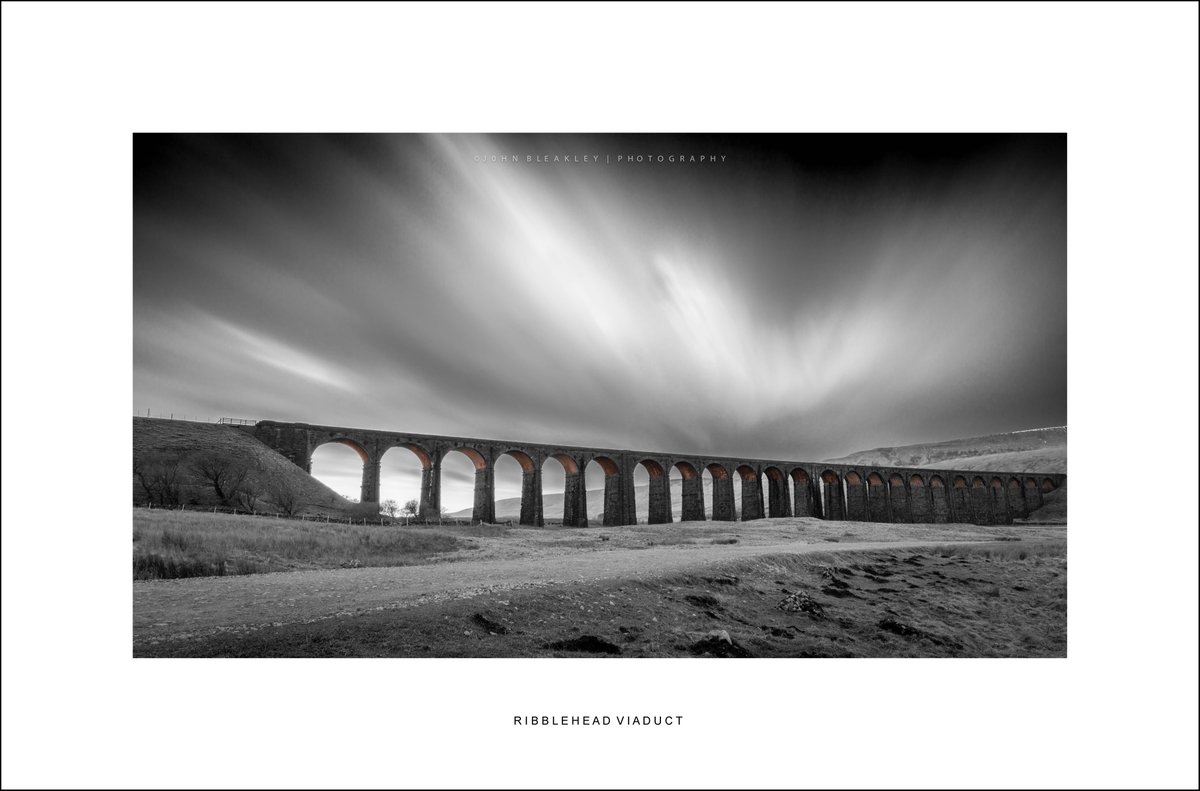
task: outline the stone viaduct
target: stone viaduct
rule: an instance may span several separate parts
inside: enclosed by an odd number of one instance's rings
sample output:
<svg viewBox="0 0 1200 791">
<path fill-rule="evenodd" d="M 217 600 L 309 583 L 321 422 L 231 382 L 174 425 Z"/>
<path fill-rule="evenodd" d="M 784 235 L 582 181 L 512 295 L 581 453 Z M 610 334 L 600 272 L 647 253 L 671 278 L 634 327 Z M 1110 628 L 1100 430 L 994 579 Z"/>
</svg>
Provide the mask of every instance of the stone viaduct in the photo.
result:
<svg viewBox="0 0 1200 791">
<path fill-rule="evenodd" d="M 419 513 L 426 519 L 440 515 L 440 464 L 448 453 L 461 452 L 475 465 L 473 521 L 495 522 L 494 465 L 503 454 L 514 458 L 523 469 L 520 524 L 543 526 L 542 466 L 551 457 L 563 465 L 566 481 L 562 523 L 567 526 L 588 525 L 584 470 L 594 460 L 605 472 L 603 524 L 611 526 L 637 524 L 633 477 L 636 465 L 645 467 L 650 480 L 648 524 L 673 522 L 670 471 L 673 466 L 682 474 L 682 520 L 706 520 L 702 473 L 708 469 L 712 478 L 712 520 L 735 521 L 735 479 L 740 482 L 741 519 L 812 516 L 826 519 L 907 523 L 945 523 L 1006 524 L 1039 508 L 1044 494 L 1065 484 L 1066 475 L 922 469 L 707 456 L 526 443 L 314 425 L 263 420 L 245 429 L 309 473 L 313 451 L 326 443 L 340 443 L 355 450 L 363 462 L 361 502 L 379 502 L 381 458 L 390 448 L 401 447 L 413 452 L 423 466 Z M 764 496 L 762 475 L 769 482 Z"/>
</svg>

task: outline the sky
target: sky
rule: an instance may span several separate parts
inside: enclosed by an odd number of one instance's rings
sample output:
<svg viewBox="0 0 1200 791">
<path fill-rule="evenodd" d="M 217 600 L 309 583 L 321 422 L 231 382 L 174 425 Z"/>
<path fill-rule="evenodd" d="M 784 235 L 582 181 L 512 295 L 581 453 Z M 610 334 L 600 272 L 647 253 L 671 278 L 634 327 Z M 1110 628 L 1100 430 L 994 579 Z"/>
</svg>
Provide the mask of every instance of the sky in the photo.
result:
<svg viewBox="0 0 1200 791">
<path fill-rule="evenodd" d="M 1066 137 L 1057 135 L 162 135 L 134 134 L 133 412 L 290 421 L 402 431 L 710 455 L 819 460 L 864 449 L 1066 424 Z M 328 445 L 314 454 L 314 475 L 357 498 L 360 463 L 349 448 Z M 382 496 L 403 502 L 418 495 L 416 458 L 398 448 L 384 458 Z M 472 465 L 453 453 L 444 465 L 443 502 L 451 511 L 471 505 Z M 520 494 L 514 462 L 497 466 L 497 497 Z M 547 467 L 546 491 L 561 490 L 561 472 Z M 589 489 L 601 485 L 598 470 L 588 470 Z"/>
</svg>

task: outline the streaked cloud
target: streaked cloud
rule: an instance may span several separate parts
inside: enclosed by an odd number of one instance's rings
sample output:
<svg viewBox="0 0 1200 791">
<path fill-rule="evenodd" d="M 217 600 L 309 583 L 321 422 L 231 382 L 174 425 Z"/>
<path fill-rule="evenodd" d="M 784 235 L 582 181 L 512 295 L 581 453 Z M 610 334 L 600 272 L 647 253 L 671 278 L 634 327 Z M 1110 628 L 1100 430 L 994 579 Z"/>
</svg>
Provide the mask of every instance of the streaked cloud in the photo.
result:
<svg viewBox="0 0 1200 791">
<path fill-rule="evenodd" d="M 1065 423 L 1065 145 L 1061 137 L 843 138 L 524 136 L 138 136 L 135 141 L 134 408 L 582 444 L 816 459 L 860 448 Z M 709 151 L 727 154 L 726 165 L 552 165 L 481 163 L 475 158 L 548 151 L 610 155 L 626 151 Z M 470 486 L 448 474 L 447 500 L 464 499 L 456 486 Z"/>
</svg>

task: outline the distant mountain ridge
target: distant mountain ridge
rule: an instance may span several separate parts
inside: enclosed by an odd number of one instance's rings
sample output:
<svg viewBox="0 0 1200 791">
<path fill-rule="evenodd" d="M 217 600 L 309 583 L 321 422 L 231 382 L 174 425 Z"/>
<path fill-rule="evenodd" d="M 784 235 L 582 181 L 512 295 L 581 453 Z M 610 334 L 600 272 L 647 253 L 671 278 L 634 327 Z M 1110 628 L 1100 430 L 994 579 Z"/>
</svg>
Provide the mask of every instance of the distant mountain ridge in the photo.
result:
<svg viewBox="0 0 1200 791">
<path fill-rule="evenodd" d="M 927 468 L 954 468 L 968 470 L 989 470 L 1013 472 L 1067 473 L 1067 426 L 1061 426 L 995 434 L 937 442 L 893 447 L 884 447 L 861 451 L 824 461 L 846 465 L 868 465 Z"/>
</svg>

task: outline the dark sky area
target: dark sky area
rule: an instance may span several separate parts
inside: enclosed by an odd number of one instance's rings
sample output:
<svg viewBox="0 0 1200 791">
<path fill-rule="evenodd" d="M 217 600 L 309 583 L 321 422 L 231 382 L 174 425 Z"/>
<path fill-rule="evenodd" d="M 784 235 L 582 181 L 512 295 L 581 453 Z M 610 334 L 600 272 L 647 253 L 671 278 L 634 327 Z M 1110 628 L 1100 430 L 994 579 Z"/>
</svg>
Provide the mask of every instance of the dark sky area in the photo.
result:
<svg viewBox="0 0 1200 791">
<path fill-rule="evenodd" d="M 1066 423 L 1066 138 L 1062 135 L 428 135 L 138 135 L 134 135 L 134 411 L 241 417 L 622 448 L 818 460 L 862 449 Z M 445 498 L 451 508 L 470 502 L 466 460 L 461 470 L 448 465 Z M 357 496 L 356 472 L 331 461 L 326 481 Z M 385 458 L 384 498 L 408 499 L 412 472 L 397 472 L 391 493 Z M 657 162 L 657 156 L 716 157 L 717 162 Z"/>
</svg>

